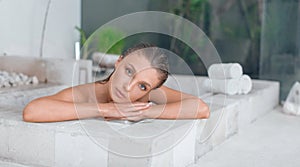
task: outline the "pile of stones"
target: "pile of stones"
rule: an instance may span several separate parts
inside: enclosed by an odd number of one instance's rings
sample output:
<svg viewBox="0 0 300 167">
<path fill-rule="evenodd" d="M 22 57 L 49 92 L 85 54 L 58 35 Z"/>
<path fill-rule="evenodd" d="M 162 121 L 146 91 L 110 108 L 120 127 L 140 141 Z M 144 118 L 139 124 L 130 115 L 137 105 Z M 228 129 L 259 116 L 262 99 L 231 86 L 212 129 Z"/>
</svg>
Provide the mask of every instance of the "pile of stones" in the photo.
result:
<svg viewBox="0 0 300 167">
<path fill-rule="evenodd" d="M 35 76 L 28 76 L 22 73 L 19 73 L 3 71 L 0 70 L 0 88 L 13 87 L 23 85 L 38 84 L 39 82 L 37 77 Z"/>
</svg>

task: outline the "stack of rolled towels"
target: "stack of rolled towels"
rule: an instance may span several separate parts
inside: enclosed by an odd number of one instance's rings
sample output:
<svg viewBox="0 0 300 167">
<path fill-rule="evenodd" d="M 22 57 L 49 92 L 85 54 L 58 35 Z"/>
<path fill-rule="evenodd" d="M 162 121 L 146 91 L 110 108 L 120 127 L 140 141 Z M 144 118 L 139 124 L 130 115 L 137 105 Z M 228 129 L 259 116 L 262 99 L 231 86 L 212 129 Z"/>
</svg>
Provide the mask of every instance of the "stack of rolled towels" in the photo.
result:
<svg viewBox="0 0 300 167">
<path fill-rule="evenodd" d="M 251 91 L 252 87 L 252 83 L 251 78 L 247 75 L 243 74 L 243 70 L 241 65 L 237 63 L 221 63 L 219 64 L 212 64 L 208 69 L 208 74 L 209 78 L 204 81 L 204 86 L 206 89 L 211 91 L 215 93 L 221 93 L 229 95 L 243 94 L 247 94 Z"/>
</svg>

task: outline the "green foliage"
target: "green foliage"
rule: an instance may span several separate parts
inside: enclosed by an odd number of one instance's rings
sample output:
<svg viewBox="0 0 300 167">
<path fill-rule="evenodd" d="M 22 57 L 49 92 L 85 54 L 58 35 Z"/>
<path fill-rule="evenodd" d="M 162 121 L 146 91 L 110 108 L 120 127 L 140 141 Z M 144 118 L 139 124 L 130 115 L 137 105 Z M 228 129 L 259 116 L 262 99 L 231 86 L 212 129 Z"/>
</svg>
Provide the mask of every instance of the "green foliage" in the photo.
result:
<svg viewBox="0 0 300 167">
<path fill-rule="evenodd" d="M 85 59 L 89 56 L 91 51 L 94 52 L 100 52 L 105 53 L 116 54 L 120 55 L 121 54 L 124 47 L 124 42 L 123 37 L 125 36 L 123 32 L 113 27 L 105 27 L 100 29 L 93 34 L 88 38 L 84 30 L 78 27 L 74 28 L 79 31 L 80 35 L 80 43 L 84 50 L 83 51 L 83 59 Z"/>
<path fill-rule="evenodd" d="M 80 35 L 80 45 L 83 46 L 87 39 L 86 37 L 86 33 L 82 30 L 84 29 L 82 29 L 77 26 L 74 28 L 79 31 Z"/>
<path fill-rule="evenodd" d="M 124 37 L 124 33 L 119 30 L 115 29 L 117 28 L 108 27 L 100 30 L 97 34 L 99 40 L 98 45 L 98 50 L 99 52 L 115 54 L 121 54 L 122 51 L 124 47 L 124 40 L 121 39 Z"/>
</svg>

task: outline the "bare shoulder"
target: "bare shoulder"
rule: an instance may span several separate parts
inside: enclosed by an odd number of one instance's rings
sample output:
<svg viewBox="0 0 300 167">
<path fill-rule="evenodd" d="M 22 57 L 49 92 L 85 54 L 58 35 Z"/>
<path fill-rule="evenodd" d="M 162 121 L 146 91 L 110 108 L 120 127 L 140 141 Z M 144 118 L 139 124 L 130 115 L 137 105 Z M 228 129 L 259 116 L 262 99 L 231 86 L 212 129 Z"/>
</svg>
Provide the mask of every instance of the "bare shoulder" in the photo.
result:
<svg viewBox="0 0 300 167">
<path fill-rule="evenodd" d="M 53 99 L 65 101 L 72 102 L 87 102 L 90 100 L 90 96 L 94 94 L 95 94 L 97 88 L 97 84 L 93 83 L 89 83 L 80 85 L 72 87 L 71 87 L 64 89 L 53 95 L 47 97 Z"/>
<path fill-rule="evenodd" d="M 168 103 L 177 102 L 187 98 L 194 98 L 193 96 L 182 92 L 168 87 L 163 85 L 161 87 L 151 91 L 150 95 L 149 93 L 149 98 L 150 100 L 159 104 L 164 103 Z"/>
<path fill-rule="evenodd" d="M 157 96 L 166 95 L 175 95 L 183 93 L 181 92 L 176 90 L 163 85 L 162 86 L 158 88 L 151 91 L 151 96 L 154 96 L 159 95 Z"/>
<path fill-rule="evenodd" d="M 160 103 L 162 99 L 166 99 L 166 95 L 171 93 L 173 89 L 171 89 L 165 86 L 160 86 L 162 87 L 158 88 L 152 90 L 147 94 L 143 97 L 138 100 L 140 102 L 147 102 L 151 101 L 156 103 Z"/>
</svg>

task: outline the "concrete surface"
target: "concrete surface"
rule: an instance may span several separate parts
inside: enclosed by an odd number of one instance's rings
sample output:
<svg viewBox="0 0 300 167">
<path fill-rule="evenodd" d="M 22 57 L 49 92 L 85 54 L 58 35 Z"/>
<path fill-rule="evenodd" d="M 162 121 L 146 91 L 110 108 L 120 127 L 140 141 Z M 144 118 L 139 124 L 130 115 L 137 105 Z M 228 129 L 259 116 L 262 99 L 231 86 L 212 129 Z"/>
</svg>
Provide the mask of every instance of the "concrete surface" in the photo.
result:
<svg viewBox="0 0 300 167">
<path fill-rule="evenodd" d="M 5 158 L 13 162 L 25 164 L 33 166 L 54 166 L 58 167 L 69 166 L 107 166 L 111 167 L 118 166 L 145 166 L 154 167 L 158 166 L 169 167 L 178 167 L 191 165 L 202 156 L 227 140 L 237 133 L 242 132 L 245 126 L 251 123 L 261 115 L 264 115 L 278 105 L 278 99 L 279 85 L 277 82 L 261 81 L 253 81 L 253 89 L 249 95 L 225 96 L 220 94 L 216 94 L 202 98 L 210 105 L 211 115 L 210 119 L 204 120 L 152 120 L 131 124 L 126 124 L 115 122 L 107 122 L 97 119 L 92 119 L 77 121 L 71 121 L 52 123 L 27 123 L 22 121 L 22 110 L 26 102 L 35 95 L 44 95 L 54 93 L 59 87 L 40 89 L 16 91 L 17 92 L 4 92 L 0 93 L 3 105 L 0 105 L 0 157 Z M 191 88 L 188 93 L 194 92 L 194 88 Z M 182 84 L 179 88 L 182 86 L 186 88 L 188 85 Z M 240 119 L 244 119 L 241 124 Z"/>
<path fill-rule="evenodd" d="M 0 161 L 0 167 L 28 167 L 30 166 L 26 166 L 18 164 L 11 162 L 1 161 L 1 158 Z"/>
<path fill-rule="evenodd" d="M 280 111 L 283 107 L 279 107 L 262 117 L 252 124 L 246 127 L 244 131 L 234 136 L 212 151 L 203 156 L 195 165 L 189 167 L 242 167 L 265 167 L 269 166 L 276 167 L 299 167 L 300 163 L 299 159 L 300 153 L 300 135 L 299 131 L 300 127 L 300 117 L 293 116 L 284 114 Z"/>
</svg>

